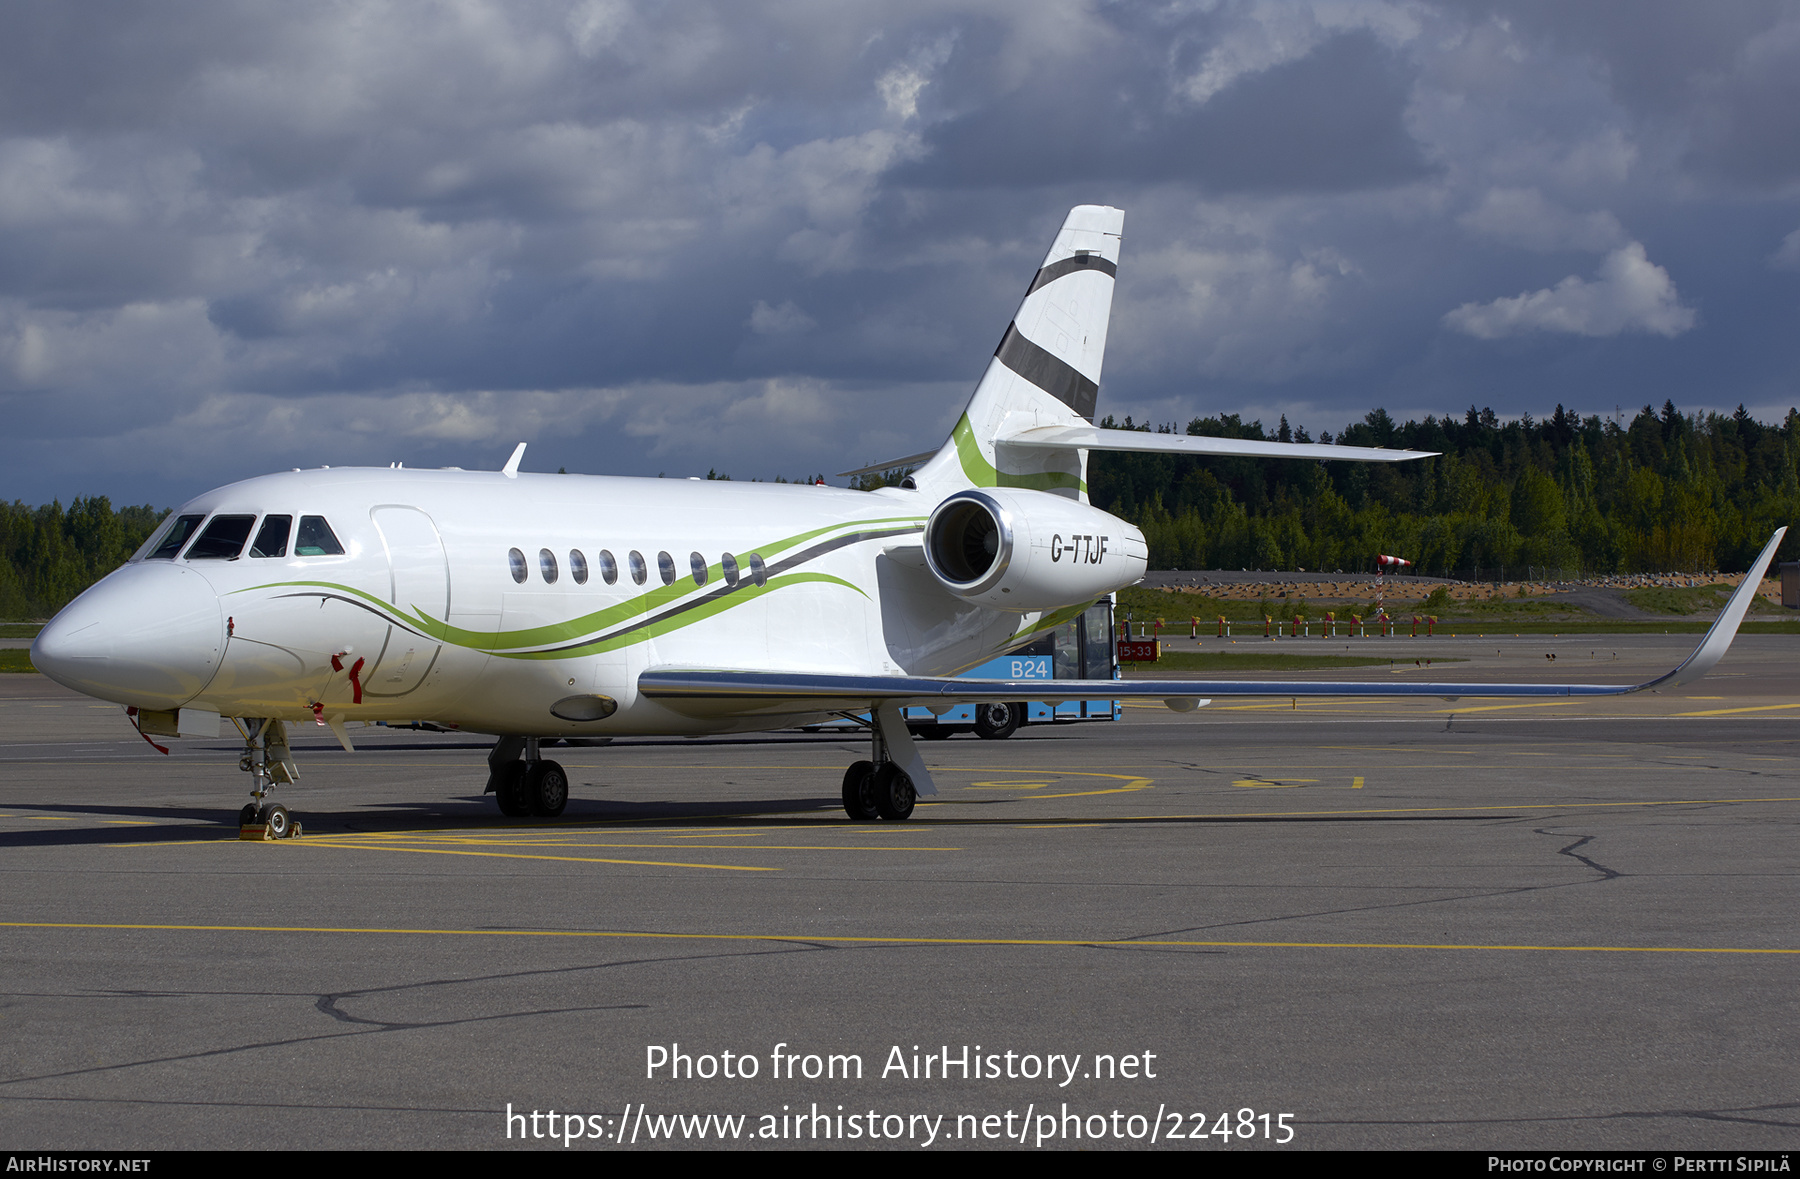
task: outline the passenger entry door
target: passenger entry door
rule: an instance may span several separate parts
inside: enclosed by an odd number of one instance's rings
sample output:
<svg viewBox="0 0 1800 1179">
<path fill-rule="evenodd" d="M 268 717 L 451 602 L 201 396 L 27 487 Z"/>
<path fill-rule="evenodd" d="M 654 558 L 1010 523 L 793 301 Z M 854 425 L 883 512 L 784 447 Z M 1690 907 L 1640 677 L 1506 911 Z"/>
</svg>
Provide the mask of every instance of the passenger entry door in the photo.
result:
<svg viewBox="0 0 1800 1179">
<path fill-rule="evenodd" d="M 386 548 L 390 569 L 390 599 L 400 616 L 414 620 L 420 613 L 438 624 L 445 621 L 449 615 L 450 591 L 448 565 L 443 542 L 433 521 L 425 512 L 408 506 L 384 505 L 372 509 L 371 516 Z M 440 652 L 440 643 L 413 629 L 392 625 L 374 670 L 364 677 L 365 695 L 378 698 L 403 696 L 420 686 L 434 666 Z"/>
</svg>

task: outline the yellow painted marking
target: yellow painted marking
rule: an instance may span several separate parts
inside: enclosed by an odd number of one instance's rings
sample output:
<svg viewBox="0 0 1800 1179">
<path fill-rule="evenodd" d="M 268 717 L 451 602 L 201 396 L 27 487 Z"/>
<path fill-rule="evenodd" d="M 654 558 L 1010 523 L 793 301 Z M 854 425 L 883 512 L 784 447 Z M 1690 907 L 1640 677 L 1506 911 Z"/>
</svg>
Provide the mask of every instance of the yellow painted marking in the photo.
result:
<svg viewBox="0 0 1800 1179">
<path fill-rule="evenodd" d="M 1703 717 L 1787 709 L 1800 708 L 1800 703 L 1786 703 L 1773 705 L 1734 708 L 1687 712 L 1674 714 L 1678 717 Z"/>
<path fill-rule="evenodd" d="M 975 782 L 963 789 L 976 790 L 1009 789 L 1039 789 L 1049 786 L 1050 782 L 1015 782 L 987 781 L 983 780 Z"/>
<path fill-rule="evenodd" d="M 1688 696 L 1683 699 L 1692 700 L 1720 700 L 1725 698 L 1721 696 Z"/>
<path fill-rule="evenodd" d="M 26 816 L 39 821 L 79 821 L 75 818 L 66 816 L 47 816 L 37 815 L 35 816 Z"/>
<path fill-rule="evenodd" d="M 646 861 L 593 857 L 560 856 L 399 846 L 341 841 L 318 837 L 293 841 L 280 841 L 299 843 L 308 847 L 333 848 L 344 850 L 360 850 L 394 851 L 461 856 L 597 863 L 633 866 L 647 866 L 753 872 L 771 872 L 781 870 L 773 867 L 695 863 Z"/>
<path fill-rule="evenodd" d="M 1466 707 L 1443 708 L 1434 710 L 1437 714 L 1450 713 L 1468 713 L 1527 708 L 1566 707 L 1578 702 L 1574 701 L 1550 701 L 1542 702 Z"/>
<path fill-rule="evenodd" d="M 1364 778 L 1360 776 L 1353 777 L 1352 784 L 1352 789 L 1360 789 L 1364 787 Z"/>
<path fill-rule="evenodd" d="M 117 820 L 106 820 L 102 822 L 108 825 L 156 825 L 152 822 L 148 821 Z"/>
<path fill-rule="evenodd" d="M 1319 780 L 1311 779 L 1278 779 L 1246 778 L 1234 781 L 1232 786 L 1251 788 L 1294 787 L 1304 784 L 1316 784 Z"/>
<path fill-rule="evenodd" d="M 1252 812 L 1231 812 L 1164 815 L 1130 816 L 1109 820 L 1109 825 L 1136 822 L 1167 822 L 1173 820 L 1199 820 L 1229 818 L 1313 817 L 1339 815 L 1432 813 L 1436 814 L 1470 812 L 1538 810 L 1595 809 L 1605 808 L 1800 802 L 1800 797 L 1769 798 L 1693 799 L 1654 801 L 1598 802 L 1550 802 L 1451 807 L 1366 808 L 1326 810 L 1291 810 Z"/>
<path fill-rule="evenodd" d="M 128 923 L 0 922 L 0 928 L 197 932 L 444 936 L 467 937 L 517 937 L 815 943 L 889 945 L 1069 947 L 1229 948 L 1490 951 L 1534 952 L 1800 955 L 1800 949 L 1783 947 L 1716 947 L 1443 943 L 1391 943 L 1078 938 L 1036 939 L 993 937 L 941 938 L 910 936 L 866 936 L 776 933 L 724 933 L 598 930 L 456 929 L 392 927 L 301 927 Z"/>
<path fill-rule="evenodd" d="M 585 843 L 561 840 L 519 841 L 456 838 L 447 836 L 423 841 L 435 844 L 465 844 L 480 847 L 560 847 L 580 849 L 673 849 L 686 850 L 695 845 L 674 843 Z M 837 845 L 707 844 L 707 850 L 723 849 L 732 850 L 903 851 L 937 852 L 963 849 L 938 846 L 870 846 L 848 844 Z M 382 841 L 380 836 L 331 836 L 315 837 L 329 840 L 333 846 L 347 847 L 356 846 L 376 850 L 384 850 L 396 846 Z M 398 850 L 429 850 L 412 844 Z"/>
</svg>

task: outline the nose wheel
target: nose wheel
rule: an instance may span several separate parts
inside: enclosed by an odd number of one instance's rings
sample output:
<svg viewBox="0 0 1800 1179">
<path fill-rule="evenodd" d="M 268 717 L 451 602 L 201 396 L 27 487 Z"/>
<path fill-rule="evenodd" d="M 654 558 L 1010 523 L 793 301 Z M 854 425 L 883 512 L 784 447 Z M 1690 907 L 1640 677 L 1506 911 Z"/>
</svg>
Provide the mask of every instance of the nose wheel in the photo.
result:
<svg viewBox="0 0 1800 1179">
<path fill-rule="evenodd" d="M 268 802 L 268 796 L 277 783 L 292 784 L 298 775 L 287 740 L 284 723 L 277 719 L 246 720 L 246 749 L 240 760 L 240 769 L 253 774 L 252 801 L 239 811 L 239 840 L 265 841 L 299 837 L 302 831 L 301 824 L 293 820 L 284 805 Z"/>
</svg>

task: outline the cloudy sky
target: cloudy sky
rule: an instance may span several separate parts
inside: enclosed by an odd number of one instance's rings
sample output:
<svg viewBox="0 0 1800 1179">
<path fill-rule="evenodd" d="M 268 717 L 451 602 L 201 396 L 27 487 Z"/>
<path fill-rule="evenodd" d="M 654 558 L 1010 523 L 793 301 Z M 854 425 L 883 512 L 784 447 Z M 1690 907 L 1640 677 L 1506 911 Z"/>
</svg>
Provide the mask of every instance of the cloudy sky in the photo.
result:
<svg viewBox="0 0 1800 1179">
<path fill-rule="evenodd" d="M 788 478 L 924 450 L 945 436 L 1063 215 L 1077 202 L 1122 206 L 1127 226 L 1100 410 L 1160 422 L 1224 411 L 1336 430 L 1378 404 L 1403 417 L 1490 405 L 1504 416 L 1675 403 L 1776 416 L 1800 401 L 1800 3 L 1020 2 L 638 2 L 82 4 L 17 2 L 0 11 L 0 497 L 37 502 L 89 493 L 163 505 L 232 479 L 285 467 L 379 463 L 496 467 L 526 439 L 528 470 Z"/>
</svg>

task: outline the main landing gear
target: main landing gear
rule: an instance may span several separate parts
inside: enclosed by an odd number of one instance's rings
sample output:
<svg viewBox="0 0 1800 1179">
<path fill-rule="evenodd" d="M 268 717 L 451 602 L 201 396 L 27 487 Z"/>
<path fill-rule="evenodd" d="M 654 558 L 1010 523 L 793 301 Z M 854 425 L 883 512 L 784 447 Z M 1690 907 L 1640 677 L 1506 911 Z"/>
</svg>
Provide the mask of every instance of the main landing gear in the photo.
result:
<svg viewBox="0 0 1800 1179">
<path fill-rule="evenodd" d="M 539 758 L 539 738 L 501 737 L 488 756 L 490 771 L 486 791 L 494 794 L 501 813 L 509 817 L 557 817 L 564 811 L 569 797 L 568 776 L 559 763 Z"/>
<path fill-rule="evenodd" d="M 268 802 L 268 796 L 276 784 L 293 784 L 299 775 L 288 744 L 284 722 L 274 718 L 244 718 L 246 750 L 240 759 L 240 769 L 253 775 L 252 796 L 254 800 L 239 811 L 240 840 L 259 841 L 298 837 L 302 834 L 302 824 L 293 820 L 284 805 Z"/>
<path fill-rule="evenodd" d="M 872 760 L 854 762 L 844 773 L 842 798 L 846 812 L 853 821 L 869 821 L 878 818 L 888 820 L 904 820 L 912 815 L 918 794 L 913 780 L 893 758 L 881 724 L 871 723 Z M 899 732 L 906 733 L 903 724 Z"/>
</svg>

